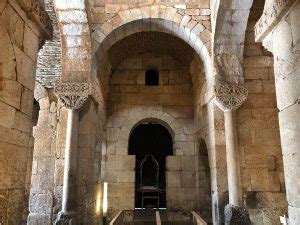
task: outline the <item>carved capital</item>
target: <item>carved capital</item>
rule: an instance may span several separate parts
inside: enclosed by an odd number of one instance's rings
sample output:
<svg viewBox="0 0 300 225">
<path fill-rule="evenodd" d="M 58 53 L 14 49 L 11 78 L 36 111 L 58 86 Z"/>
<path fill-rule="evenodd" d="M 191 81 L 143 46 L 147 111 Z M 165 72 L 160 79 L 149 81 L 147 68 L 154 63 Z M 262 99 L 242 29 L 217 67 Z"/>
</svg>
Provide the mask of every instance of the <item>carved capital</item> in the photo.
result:
<svg viewBox="0 0 300 225">
<path fill-rule="evenodd" d="M 51 22 L 51 20 L 48 15 L 44 8 L 44 7 L 39 0 L 19 0 L 18 3 L 30 19 L 39 27 L 41 32 L 44 37 L 44 39 L 49 39 L 52 37 L 53 29 Z"/>
<path fill-rule="evenodd" d="M 286 14 L 289 10 L 297 1 L 298 0 L 266 0 L 264 9 L 263 13 L 261 17 L 258 21 L 255 26 L 255 39 L 260 42 L 270 33 Z"/>
<path fill-rule="evenodd" d="M 214 86 L 215 96 L 215 102 L 218 107 L 222 110 L 225 111 L 234 110 L 240 107 L 245 100 L 246 100 L 248 95 L 248 91 L 247 88 L 241 85 L 232 85 L 224 83 L 220 84 L 218 84 Z"/>
<path fill-rule="evenodd" d="M 60 83 L 55 86 L 55 92 L 58 96 L 66 108 L 73 109 L 75 110 L 81 108 L 84 104 L 85 102 L 88 98 L 91 93 L 91 85 L 87 83 Z"/>
</svg>

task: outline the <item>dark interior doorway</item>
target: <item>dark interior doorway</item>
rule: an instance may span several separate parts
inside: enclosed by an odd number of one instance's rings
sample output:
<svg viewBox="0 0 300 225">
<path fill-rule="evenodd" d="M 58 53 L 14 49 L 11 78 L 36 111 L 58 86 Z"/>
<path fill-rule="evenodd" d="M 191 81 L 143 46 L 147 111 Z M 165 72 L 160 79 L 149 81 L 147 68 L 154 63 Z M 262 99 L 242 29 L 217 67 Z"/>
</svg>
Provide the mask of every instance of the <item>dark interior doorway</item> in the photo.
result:
<svg viewBox="0 0 300 225">
<path fill-rule="evenodd" d="M 158 187 L 162 191 L 160 195 L 159 206 L 161 208 L 166 208 L 166 179 L 165 175 L 166 165 L 166 156 L 173 155 L 173 144 L 172 137 L 168 130 L 163 126 L 157 123 L 144 123 L 137 126 L 132 132 L 129 139 L 129 155 L 136 155 L 136 162 L 135 169 L 136 167 L 135 198 L 135 208 L 142 208 L 142 195 L 139 189 L 141 186 L 141 178 L 140 167 L 141 163 L 147 154 L 152 154 L 159 165 L 159 172 Z M 149 166 L 145 166 L 144 169 L 143 174 L 148 174 L 146 177 L 143 175 L 143 179 L 147 182 L 151 183 L 150 176 L 155 177 L 153 174 L 155 173 L 153 167 Z"/>
</svg>

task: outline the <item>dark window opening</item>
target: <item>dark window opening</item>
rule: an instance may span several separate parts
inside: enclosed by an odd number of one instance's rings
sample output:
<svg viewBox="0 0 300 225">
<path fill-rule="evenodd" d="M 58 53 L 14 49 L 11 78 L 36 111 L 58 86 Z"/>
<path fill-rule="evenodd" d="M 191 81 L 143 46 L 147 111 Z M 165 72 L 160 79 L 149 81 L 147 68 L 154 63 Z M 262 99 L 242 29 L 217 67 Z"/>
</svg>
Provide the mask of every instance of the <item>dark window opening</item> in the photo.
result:
<svg viewBox="0 0 300 225">
<path fill-rule="evenodd" d="M 151 69 L 152 70 L 147 70 L 145 76 L 145 85 L 152 86 L 160 85 L 159 84 L 159 75 L 158 71 Z"/>
</svg>

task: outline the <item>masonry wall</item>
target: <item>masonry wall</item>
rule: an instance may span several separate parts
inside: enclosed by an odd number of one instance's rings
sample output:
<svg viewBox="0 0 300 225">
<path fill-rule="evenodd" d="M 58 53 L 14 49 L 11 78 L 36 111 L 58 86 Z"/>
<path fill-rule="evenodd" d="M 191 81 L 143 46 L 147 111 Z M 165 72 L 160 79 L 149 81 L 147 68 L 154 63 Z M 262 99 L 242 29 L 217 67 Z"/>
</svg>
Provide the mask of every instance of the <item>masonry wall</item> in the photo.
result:
<svg viewBox="0 0 300 225">
<path fill-rule="evenodd" d="M 278 224 L 280 215 L 286 214 L 287 206 L 285 191 L 284 174 L 283 170 L 282 153 L 280 143 L 278 115 L 278 111 L 276 106 L 275 83 L 273 65 L 273 58 L 270 53 L 266 52 L 260 43 L 255 43 L 254 38 L 254 26 L 261 12 L 255 3 L 250 15 L 246 33 L 246 37 L 244 55 L 244 70 L 245 84 L 249 91 L 249 95 L 247 100 L 238 111 L 237 115 L 238 135 L 239 139 L 241 168 L 242 184 L 245 204 L 249 211 L 252 221 L 256 224 Z"/>
<path fill-rule="evenodd" d="M 166 164 L 167 204 L 167 208 L 195 209 L 197 206 L 197 196 L 195 170 L 195 155 L 193 132 L 194 123 L 193 120 L 193 97 L 191 83 L 191 79 L 187 68 L 181 67 L 179 62 L 166 55 L 160 55 L 149 53 L 146 53 L 124 60 L 113 72 L 110 83 L 108 122 L 107 133 L 107 151 L 105 173 L 105 178 L 109 183 L 109 196 L 108 203 L 110 211 L 113 214 L 124 208 L 133 209 L 134 205 L 135 169 L 135 156 L 128 156 L 128 150 L 127 148 L 129 136 L 122 138 L 122 129 L 132 129 L 140 122 L 140 118 L 147 118 L 147 121 L 158 121 L 164 125 L 172 127 L 175 124 L 168 124 L 169 120 L 163 121 L 159 121 L 164 118 L 171 117 L 179 124 L 177 129 L 183 129 L 183 135 L 175 135 L 173 129 L 174 151 L 174 156 L 168 156 Z M 156 68 L 159 72 L 159 86 L 145 86 L 145 71 L 150 68 Z M 128 119 L 132 122 L 133 126 L 127 127 Z M 152 115 L 146 111 L 155 111 L 155 115 Z M 124 140 L 124 147 L 120 139 Z"/>
<path fill-rule="evenodd" d="M 24 199 L 25 183 L 28 159 L 28 155 L 32 148 L 32 126 L 31 122 L 33 106 L 33 91 L 34 87 L 36 59 L 39 46 L 39 31 L 27 17 L 25 13 L 19 8 L 14 8 L 11 4 L 6 1 L 1 1 L 0 8 L 0 86 L 0 185 L 0 223 L 5 224 L 21 224 L 24 205 L 28 203 Z"/>
</svg>

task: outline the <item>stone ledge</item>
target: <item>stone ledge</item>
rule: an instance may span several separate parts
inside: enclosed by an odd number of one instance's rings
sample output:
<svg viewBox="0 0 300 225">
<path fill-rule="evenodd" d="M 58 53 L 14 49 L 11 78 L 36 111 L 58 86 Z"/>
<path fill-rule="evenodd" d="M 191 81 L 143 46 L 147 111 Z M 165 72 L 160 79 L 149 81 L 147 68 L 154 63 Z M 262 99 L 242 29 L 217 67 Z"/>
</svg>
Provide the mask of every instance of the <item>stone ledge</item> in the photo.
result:
<svg viewBox="0 0 300 225">
<path fill-rule="evenodd" d="M 298 0 L 268 0 L 270 1 L 266 1 L 267 6 L 267 8 L 265 4 L 265 8 L 263 14 L 255 26 L 255 41 L 258 42 L 262 42 L 263 40 L 271 31 L 281 20 L 297 1 Z"/>
<path fill-rule="evenodd" d="M 29 19 L 38 27 L 40 32 L 41 32 L 43 39 L 50 39 L 52 38 L 53 28 L 51 22 L 51 20 L 46 12 L 44 8 L 38 0 L 9 0 L 9 2 L 15 9 L 17 11 L 23 10 Z"/>
</svg>

